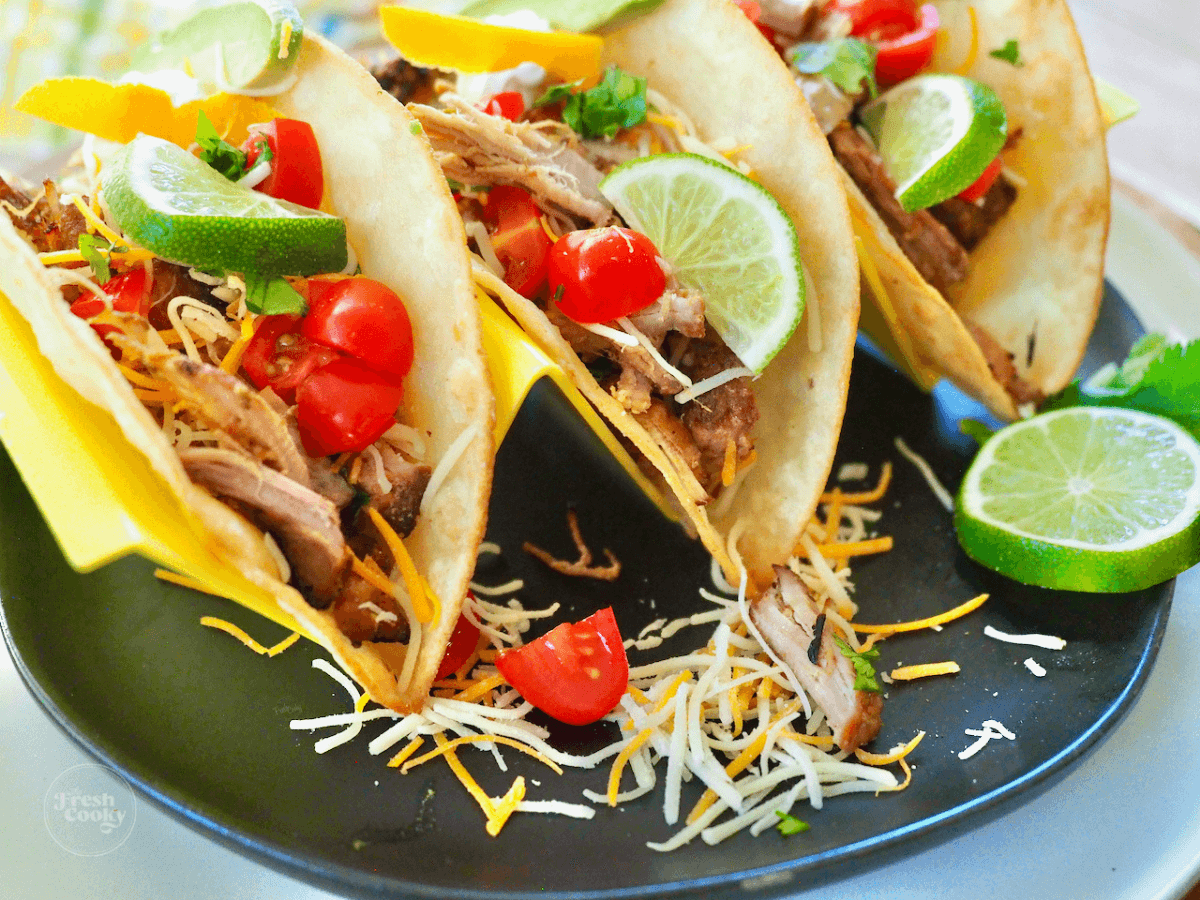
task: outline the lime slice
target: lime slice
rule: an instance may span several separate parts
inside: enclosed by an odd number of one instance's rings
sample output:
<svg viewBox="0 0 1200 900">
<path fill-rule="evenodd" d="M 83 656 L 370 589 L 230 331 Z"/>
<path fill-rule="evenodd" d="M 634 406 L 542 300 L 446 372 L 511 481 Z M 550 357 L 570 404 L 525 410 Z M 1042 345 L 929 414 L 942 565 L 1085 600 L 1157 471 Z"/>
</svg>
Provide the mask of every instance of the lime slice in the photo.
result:
<svg viewBox="0 0 1200 900">
<path fill-rule="evenodd" d="M 255 2 L 235 2 L 199 11 L 175 28 L 157 35 L 134 55 L 133 69 L 148 73 L 165 69 L 184 69 L 200 81 L 219 90 L 267 92 L 284 84 L 294 69 L 303 36 L 303 21 L 293 4 L 279 0 L 259 0 Z"/>
<path fill-rule="evenodd" d="M 1020 582 L 1057 589 L 1096 592 L 1123 592 L 1144 589 L 1174 576 L 1200 561 L 1200 444 L 1171 420 L 1135 411 L 1103 407 L 1075 407 L 1040 415 L 1003 429 L 984 444 L 966 474 L 959 491 L 955 519 L 959 542 L 971 558 Z"/>
<path fill-rule="evenodd" d="M 202 269 L 271 275 L 307 275 L 340 271 L 347 266 L 346 223 L 334 216 L 276 199 L 231 182 L 197 158 L 174 144 L 141 134 L 115 154 L 106 168 L 102 191 L 104 199 L 121 229 L 133 242 L 165 258 Z"/>
<path fill-rule="evenodd" d="M 1003 104 L 992 89 L 974 80 L 952 74 L 927 74 L 908 79 L 862 107 L 859 118 L 874 140 L 888 173 L 897 184 L 896 198 L 908 213 L 925 208 L 955 196 L 975 182 L 1003 147 L 1007 136 L 1007 120 Z"/>
<path fill-rule="evenodd" d="M 600 184 L 600 189 L 630 226 L 647 235 L 672 267 L 681 285 L 703 292 L 707 320 L 746 367 L 758 374 L 784 345 L 801 319 L 804 306 L 804 282 L 795 227 L 778 202 L 758 184 L 727 166 L 695 154 L 665 154 L 633 160 L 614 169 Z"/>
</svg>

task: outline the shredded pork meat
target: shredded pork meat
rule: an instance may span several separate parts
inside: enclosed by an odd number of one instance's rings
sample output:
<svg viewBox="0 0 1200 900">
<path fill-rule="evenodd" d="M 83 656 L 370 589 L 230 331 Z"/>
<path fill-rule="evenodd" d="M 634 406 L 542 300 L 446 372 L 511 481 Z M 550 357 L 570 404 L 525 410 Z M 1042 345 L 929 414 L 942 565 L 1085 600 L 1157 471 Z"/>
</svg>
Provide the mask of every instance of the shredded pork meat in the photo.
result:
<svg viewBox="0 0 1200 900">
<path fill-rule="evenodd" d="M 0 208 L 5 211 L 14 225 L 39 252 L 48 252 L 77 249 L 79 236 L 87 232 L 87 221 L 73 204 L 62 204 L 56 185 L 48 180 L 43 183 L 42 191 L 36 196 L 36 200 L 25 191 L 0 178 Z"/>
</svg>

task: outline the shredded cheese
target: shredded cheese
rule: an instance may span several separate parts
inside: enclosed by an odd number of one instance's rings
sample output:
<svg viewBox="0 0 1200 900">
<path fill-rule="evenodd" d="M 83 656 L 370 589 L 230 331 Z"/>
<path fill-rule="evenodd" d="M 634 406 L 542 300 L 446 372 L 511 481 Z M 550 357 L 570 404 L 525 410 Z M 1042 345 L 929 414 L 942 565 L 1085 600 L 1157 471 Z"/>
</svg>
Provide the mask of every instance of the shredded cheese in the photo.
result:
<svg viewBox="0 0 1200 900">
<path fill-rule="evenodd" d="M 880 634 L 887 635 L 895 633 L 919 630 L 942 625 L 966 615 L 978 608 L 988 599 L 989 595 L 984 593 L 961 605 L 945 612 L 928 618 L 886 625 L 868 625 L 855 622 L 850 624 L 856 632 L 867 634 Z"/>
<path fill-rule="evenodd" d="M 922 678 L 948 674 L 954 674 L 960 671 L 959 663 L 952 661 L 932 663 L 918 664 L 894 668 L 888 675 L 894 680 L 914 680 Z"/>
<path fill-rule="evenodd" d="M 691 386 L 675 395 L 676 402 L 682 404 L 689 402 L 733 380 L 743 377 L 754 377 L 754 372 L 743 365 L 726 369 L 691 385 Z"/>
<path fill-rule="evenodd" d="M 1051 650 L 1063 650 L 1068 643 L 1063 639 L 1055 636 L 1037 634 L 1015 635 L 1005 633 L 987 624 L 983 630 L 985 636 L 1004 642 L 1023 645 L 1035 646 Z"/>
<path fill-rule="evenodd" d="M 366 509 L 370 518 L 384 539 L 400 572 L 418 620 L 424 625 L 435 621 L 441 605 L 417 570 L 401 539 L 378 511 L 373 507 L 368 505 Z"/>
<path fill-rule="evenodd" d="M 954 512 L 954 502 L 953 497 L 950 493 L 941 483 L 927 461 L 922 457 L 910 449 L 903 439 L 898 436 L 894 439 L 895 447 L 918 469 L 941 504 L 950 512 Z"/>
<path fill-rule="evenodd" d="M 979 33 L 977 12 L 973 6 L 968 6 L 967 11 L 970 23 L 970 41 L 968 53 L 962 62 L 953 70 L 954 74 L 967 75 L 975 63 L 978 55 L 979 45 Z"/>
<path fill-rule="evenodd" d="M 257 654 L 274 657 L 294 644 L 300 637 L 299 632 L 294 632 L 289 636 L 271 647 L 266 647 L 255 640 L 239 627 L 225 620 L 210 616 L 202 616 L 200 621 L 202 625 L 226 632 L 238 640 Z"/>
</svg>

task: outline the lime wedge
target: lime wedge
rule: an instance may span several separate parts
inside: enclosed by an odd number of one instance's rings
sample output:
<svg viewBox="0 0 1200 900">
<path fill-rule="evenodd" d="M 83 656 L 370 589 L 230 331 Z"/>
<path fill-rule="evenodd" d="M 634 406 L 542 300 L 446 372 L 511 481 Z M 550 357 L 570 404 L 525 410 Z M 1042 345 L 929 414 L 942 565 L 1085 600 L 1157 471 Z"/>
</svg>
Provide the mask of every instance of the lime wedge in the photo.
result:
<svg viewBox="0 0 1200 900">
<path fill-rule="evenodd" d="M 778 202 L 758 184 L 727 166 L 695 154 L 665 154 L 633 160 L 614 169 L 599 185 L 602 193 L 632 227 L 648 236 L 684 286 L 703 292 L 707 320 L 746 367 L 758 374 L 784 345 L 801 319 L 804 306 L 804 282 L 795 227 Z"/>
<path fill-rule="evenodd" d="M 133 242 L 169 260 L 203 269 L 269 275 L 307 275 L 340 271 L 347 266 L 346 228 L 341 219 L 256 192 L 230 181 L 180 147 L 158 138 L 140 135 L 116 153 L 106 168 L 102 191 L 104 199 L 121 229 Z"/>
<path fill-rule="evenodd" d="M 1123 592 L 1143 589 L 1175 576 L 1200 561 L 1200 444 L 1173 421 L 1136 411 L 1102 407 L 1075 407 L 1040 415 L 1003 429 L 984 444 L 961 484 L 954 518 L 960 544 L 972 559 L 1020 582 L 1051 588 L 1093 592 Z"/>
<path fill-rule="evenodd" d="M 157 35 L 134 55 L 133 69 L 148 73 L 165 69 L 183 69 L 203 83 L 225 91 L 251 90 L 262 93 L 283 85 L 294 69 L 303 36 L 303 22 L 295 6 L 282 0 L 259 0 L 255 2 L 235 2 L 199 11 L 175 28 Z"/>
<path fill-rule="evenodd" d="M 1003 104 L 991 88 L 976 81 L 952 74 L 924 74 L 904 81 L 865 105 L 860 112 L 860 121 L 873 138 L 889 175 L 897 183 L 896 197 L 906 211 L 911 212 L 928 207 L 954 196 L 975 182 L 1003 147 L 1007 136 L 1007 120 Z"/>
</svg>

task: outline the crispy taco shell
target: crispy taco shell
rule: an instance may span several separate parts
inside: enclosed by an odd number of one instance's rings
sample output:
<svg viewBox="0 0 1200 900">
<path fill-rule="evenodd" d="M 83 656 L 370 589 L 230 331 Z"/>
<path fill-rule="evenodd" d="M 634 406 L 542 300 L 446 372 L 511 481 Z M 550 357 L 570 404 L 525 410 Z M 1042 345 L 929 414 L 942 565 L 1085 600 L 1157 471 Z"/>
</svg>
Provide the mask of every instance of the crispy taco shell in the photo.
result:
<svg viewBox="0 0 1200 900">
<path fill-rule="evenodd" d="M 365 641 L 356 647 L 340 632 L 332 614 L 312 608 L 294 588 L 282 582 L 262 531 L 189 480 L 176 453 L 88 324 L 72 314 L 45 267 L 6 216 L 0 214 L 0 289 L 31 325 L 41 350 L 67 384 L 114 418 L 129 441 L 143 452 L 214 549 L 273 595 L 279 607 L 307 629 L 369 693 L 373 700 L 401 712 L 419 708 L 428 692 L 459 614 L 484 530 L 492 476 L 494 407 L 482 348 L 479 318 L 464 247 L 466 236 L 440 171 L 402 106 L 380 90 L 365 69 L 327 42 L 306 32 L 293 87 L 267 101 L 283 115 L 304 120 L 313 126 L 322 153 L 327 199 L 344 221 L 363 274 L 386 284 L 403 298 L 413 325 L 416 363 L 404 382 L 406 419 L 428 436 L 428 462 L 435 466 L 458 437 L 470 431 L 469 443 L 425 507 L 405 544 L 417 567 L 441 602 L 441 616 L 424 629 L 416 659 L 405 664 L 406 644 Z"/>
</svg>

